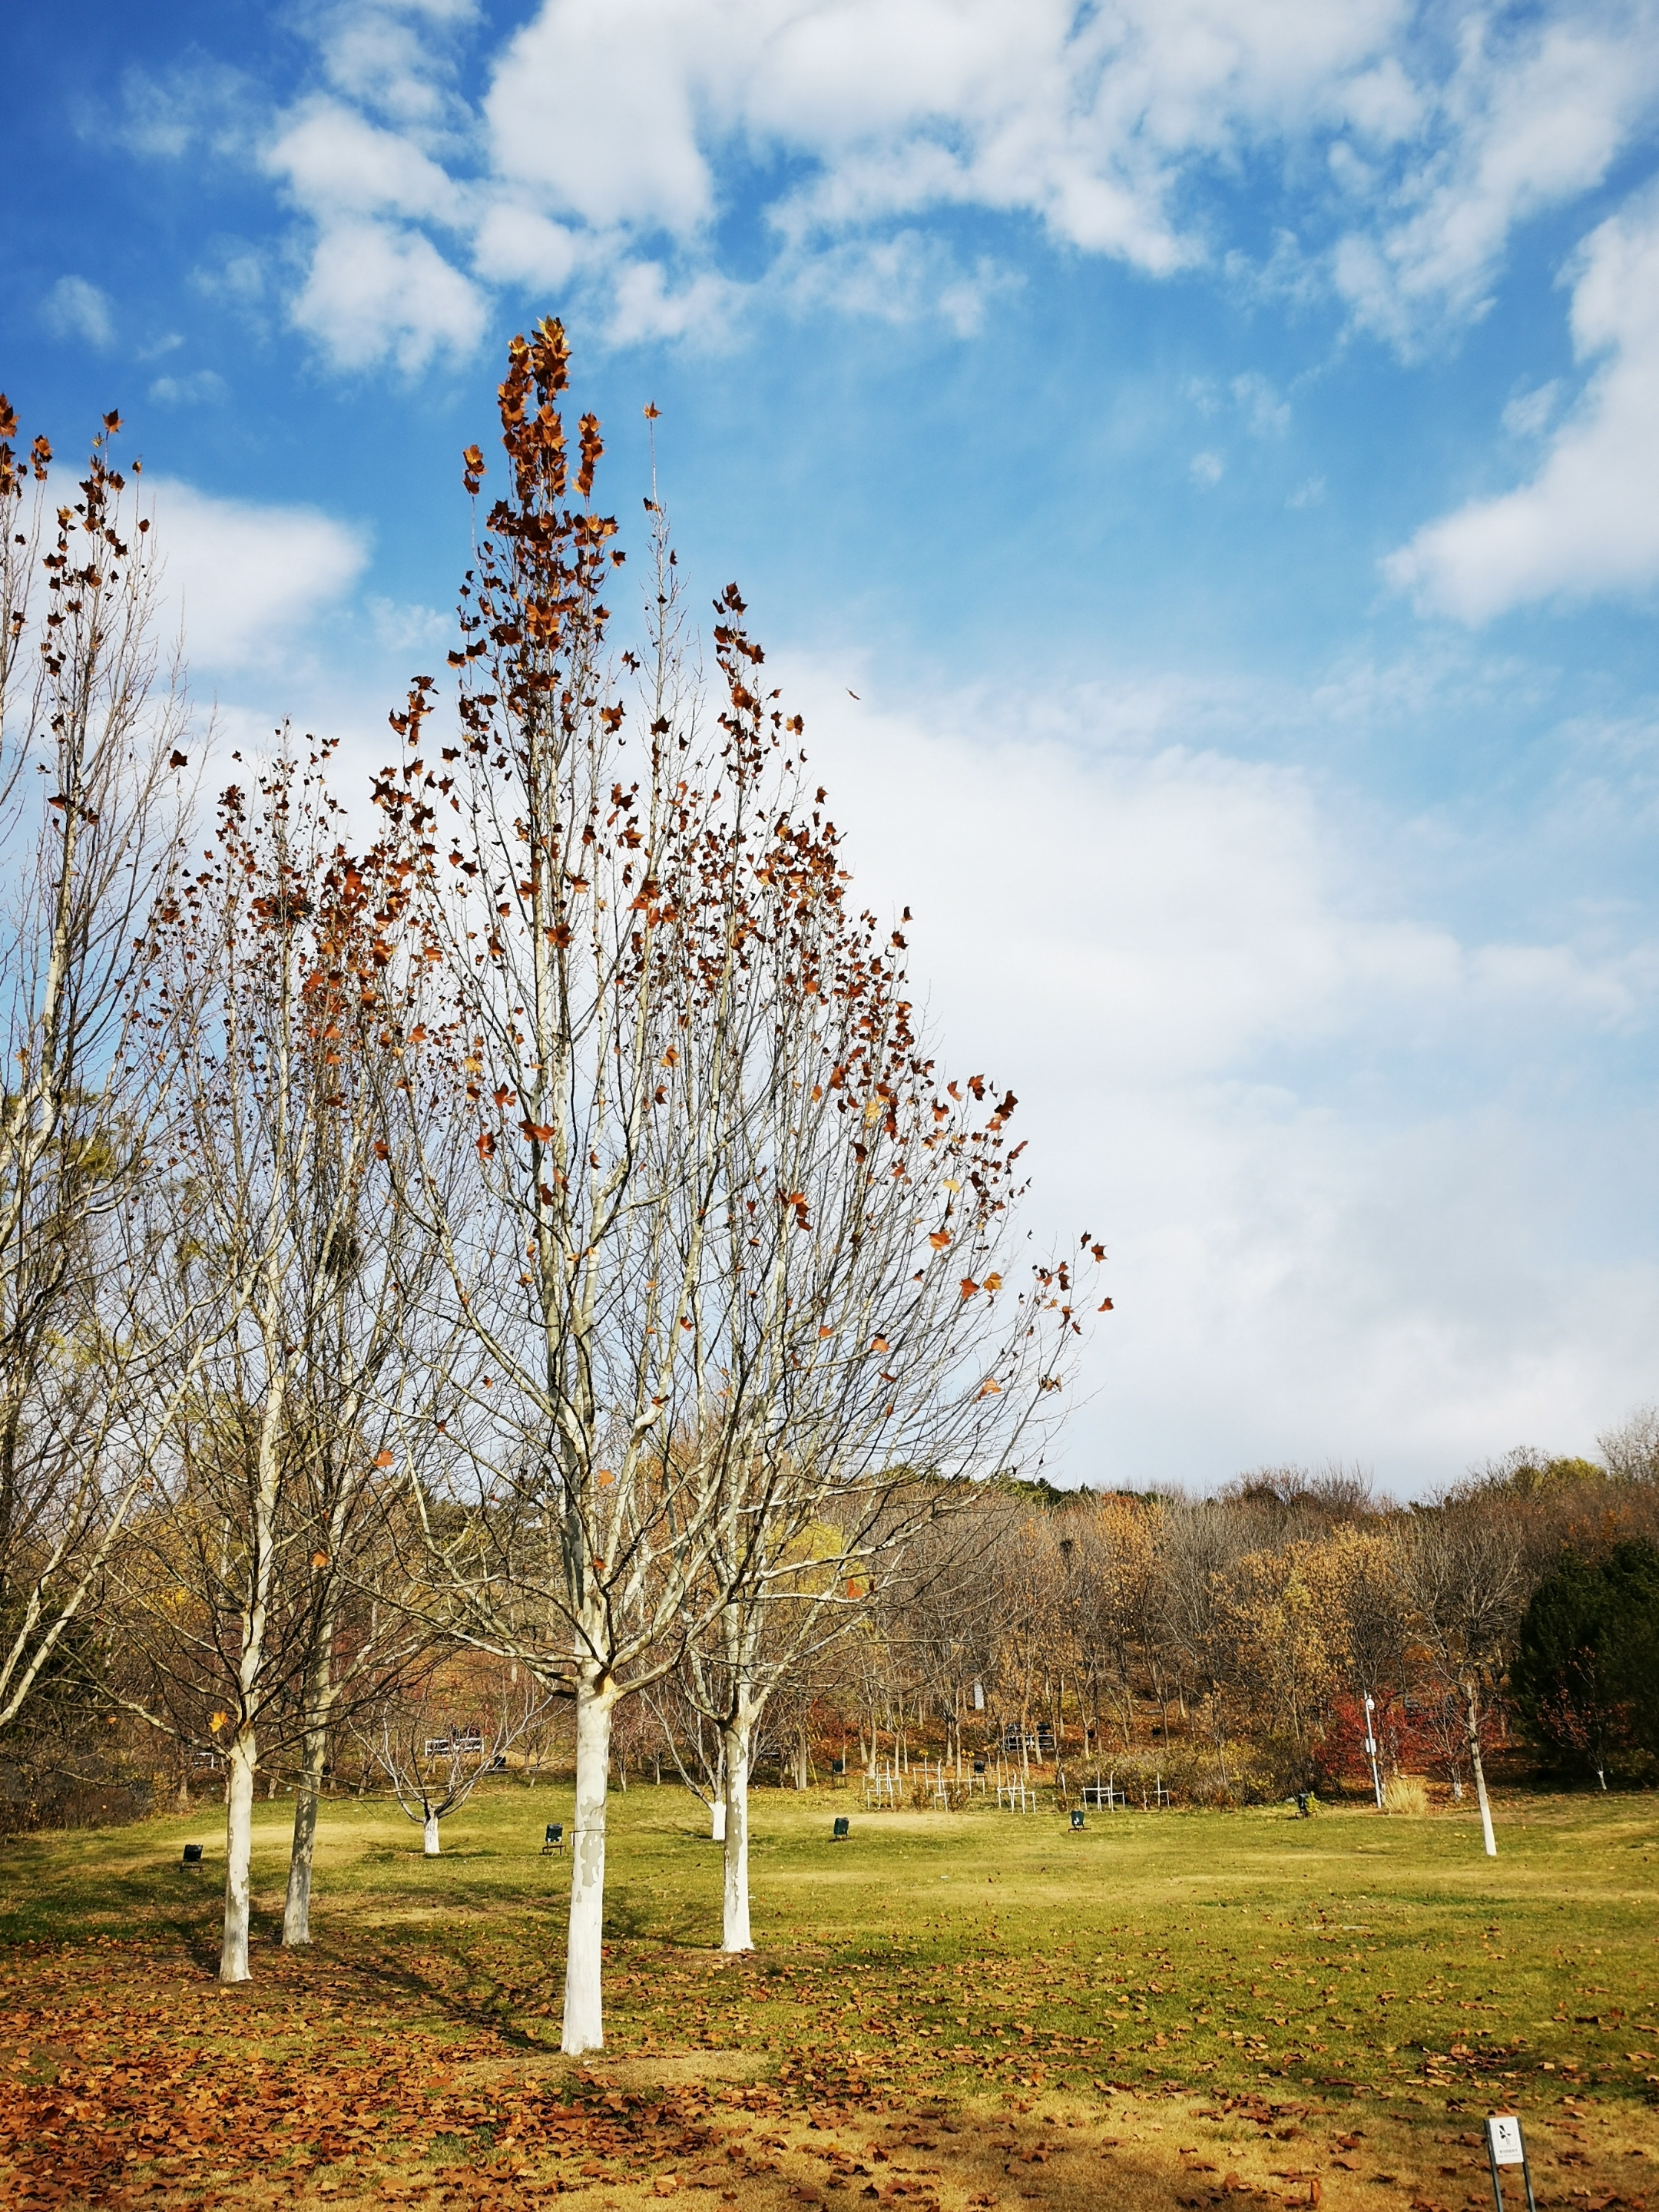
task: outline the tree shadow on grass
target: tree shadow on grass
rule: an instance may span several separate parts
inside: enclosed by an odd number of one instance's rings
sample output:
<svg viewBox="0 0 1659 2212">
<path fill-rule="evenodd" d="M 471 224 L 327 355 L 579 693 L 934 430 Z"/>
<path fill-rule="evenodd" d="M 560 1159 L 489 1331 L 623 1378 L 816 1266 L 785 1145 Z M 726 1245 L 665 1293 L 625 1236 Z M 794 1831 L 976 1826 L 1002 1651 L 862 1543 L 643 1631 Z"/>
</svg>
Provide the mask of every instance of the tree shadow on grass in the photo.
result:
<svg viewBox="0 0 1659 2212">
<path fill-rule="evenodd" d="M 347 1972 L 378 1993 L 430 2011 L 456 2025 L 483 2033 L 517 2051 L 546 2056 L 550 2047 L 547 2033 L 533 2032 L 523 2015 L 544 2019 L 556 2012 L 562 1980 L 563 1960 L 544 1972 L 508 1980 L 501 1976 L 498 1962 L 452 1941 L 444 1944 L 440 1956 L 451 1971 L 446 1975 L 432 1960 L 433 1930 L 426 1929 L 417 1938 L 426 1948 L 419 1954 L 355 1936 L 349 1954 L 326 1954 L 330 1971 Z"/>
<path fill-rule="evenodd" d="M 191 1947 L 222 1909 L 222 1860 L 185 1867 L 172 1844 L 122 1868 L 99 1867 L 94 1871 L 61 1863 L 61 1838 L 15 1838 L 6 1843 L 0 1862 L 7 1901 L 0 1912 L 0 1947 L 85 1941 L 100 1935 L 155 1935 Z"/>
</svg>

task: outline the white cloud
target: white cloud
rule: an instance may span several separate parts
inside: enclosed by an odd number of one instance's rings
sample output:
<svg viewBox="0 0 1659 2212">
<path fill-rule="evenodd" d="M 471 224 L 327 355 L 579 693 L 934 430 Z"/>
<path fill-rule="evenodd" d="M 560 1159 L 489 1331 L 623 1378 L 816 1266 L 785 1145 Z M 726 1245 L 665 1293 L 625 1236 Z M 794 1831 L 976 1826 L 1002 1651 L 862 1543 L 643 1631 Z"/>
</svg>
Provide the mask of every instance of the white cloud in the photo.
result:
<svg viewBox="0 0 1659 2212">
<path fill-rule="evenodd" d="M 696 8 L 676 0 L 617 0 L 601 10 L 577 0 L 549 0 L 502 56 L 485 108 L 500 173 L 545 191 L 552 208 L 596 226 L 656 227 L 687 240 L 708 222 L 716 205 L 715 158 L 729 144 L 784 150 L 815 161 L 818 173 L 781 213 L 798 226 L 841 228 L 956 202 L 1030 214 L 1065 241 L 1164 272 L 1200 256 L 1200 242 L 1180 230 L 1170 207 L 1183 160 L 1221 155 L 1318 117 L 1327 123 L 1376 100 L 1383 46 L 1402 13 L 1397 0 L 1278 0 L 1247 11 L 1212 0 L 1129 0 L 1081 13 L 1065 0 L 1032 0 L 1017 11 L 995 0 L 915 0 L 901 9 L 870 0 L 728 0 Z"/>
<path fill-rule="evenodd" d="M 1615 156 L 1653 110 L 1659 94 L 1659 30 L 1649 0 L 1622 4 L 1573 9 L 1558 20 L 1527 20 L 1505 36 L 1491 15 L 1473 12 L 1461 25 L 1457 64 L 1436 94 L 1433 118 L 1381 202 L 1386 216 L 1376 229 L 1353 233 L 1341 241 L 1333 261 L 1336 282 L 1363 324 L 1409 347 L 1421 323 L 1479 315 L 1488 303 L 1487 290 L 1515 225 L 1543 210 L 1569 202 L 1603 181 Z"/>
<path fill-rule="evenodd" d="M 1514 437 L 1530 439 L 1539 436 L 1546 428 L 1562 396 L 1562 384 L 1559 379 L 1549 380 L 1540 386 L 1519 394 L 1505 406 L 1501 418 L 1504 428 Z"/>
<path fill-rule="evenodd" d="M 806 710 L 812 768 L 827 781 L 860 902 L 913 908 L 912 969 L 948 1067 L 984 1070 L 1019 1093 L 1038 1242 L 1090 1228 L 1108 1241 L 1115 1314 L 1102 1322 L 1085 1375 L 1095 1392 L 1064 1446 L 1067 1480 L 1212 1483 L 1263 1459 L 1361 1456 L 1400 1490 L 1418 1490 L 1525 1436 L 1583 1449 L 1609 1414 L 1651 1393 L 1659 1289 L 1649 1233 L 1659 1181 L 1645 1126 L 1598 1120 L 1598 1144 L 1586 1147 L 1565 1127 L 1559 1073 L 1659 1015 L 1659 946 L 1468 941 L 1419 908 L 1398 851 L 1374 818 L 1352 823 L 1302 774 L 1170 741 L 1183 727 L 1253 711 L 1176 685 L 1063 698 L 1034 732 L 999 698 L 886 713 L 871 674 L 787 665 L 786 696 Z"/>
<path fill-rule="evenodd" d="M 370 369 L 390 359 L 406 374 L 416 373 L 442 354 L 465 358 L 482 336 L 486 311 L 483 295 L 470 280 L 445 260 L 422 233 L 379 222 L 359 220 L 329 224 L 316 242 L 306 281 L 289 307 L 292 322 L 316 339 L 333 366 L 349 370 Z"/>
<path fill-rule="evenodd" d="M 1261 438 L 1282 438 L 1289 428 L 1292 413 L 1289 404 L 1280 398 L 1269 380 L 1257 372 L 1249 372 L 1233 378 L 1231 388 L 1234 400 L 1251 435 Z"/>
<path fill-rule="evenodd" d="M 218 671 L 260 666 L 271 662 L 297 631 L 348 594 L 368 560 L 363 532 L 313 508 L 266 506 L 214 497 L 180 482 L 145 478 L 153 501 L 171 617 L 183 623 L 186 657 L 193 668 Z"/>
<path fill-rule="evenodd" d="M 592 283 L 615 342 L 720 335 L 737 301 L 717 230 L 734 173 L 780 176 L 761 210 L 776 246 L 770 270 L 743 279 L 750 295 L 864 313 L 878 255 L 950 210 L 969 208 L 1024 219 L 1065 247 L 1117 258 L 1157 277 L 1208 264 L 1286 295 L 1334 288 L 1356 319 L 1408 352 L 1440 325 L 1480 314 L 1516 225 L 1595 187 L 1659 105 L 1659 0 L 1547 0 L 1544 11 L 1471 11 L 1452 32 L 1418 0 L 548 0 L 487 59 L 489 88 L 476 114 L 459 93 L 458 40 L 486 23 L 474 0 L 325 0 L 307 18 L 327 88 L 269 126 L 262 159 L 323 242 L 345 221 L 436 227 L 468 238 L 480 279 L 538 289 Z M 223 118 L 246 101 L 240 81 L 185 72 L 165 88 L 130 81 L 131 143 L 180 153 L 207 129 L 217 148 L 233 143 Z M 1265 160 L 1301 195 L 1260 269 L 1227 240 L 1229 191 Z M 338 336 L 319 290 L 305 320 L 337 364 L 430 358 L 469 322 L 453 285 L 441 335 L 423 349 L 403 330 L 376 353 L 349 316 Z M 925 290 L 926 311 L 961 332 L 975 328 L 999 281 L 985 261 Z"/>
<path fill-rule="evenodd" d="M 457 119 L 458 103 L 451 88 L 446 35 L 466 28 L 477 20 L 478 10 L 472 0 L 344 0 L 315 20 L 315 29 L 328 79 L 337 90 L 371 106 L 400 126 L 428 132 L 442 130 Z"/>
<path fill-rule="evenodd" d="M 1193 197 L 1226 165 L 1260 149 L 1320 144 L 1347 229 L 1329 255 L 1329 274 L 1358 319 L 1407 348 L 1443 318 L 1478 315 L 1516 224 L 1594 188 L 1659 100 L 1659 32 L 1651 0 L 1613 0 L 1512 23 L 1471 14 L 1450 43 L 1406 0 L 1272 0 L 1244 9 L 1212 0 L 1118 0 L 1081 12 L 1064 0 L 1034 0 L 1017 11 L 992 0 L 617 0 L 599 10 L 579 0 L 548 0 L 501 57 L 484 108 L 495 167 L 556 216 L 600 230 L 664 231 L 689 250 L 707 238 L 728 155 L 789 156 L 797 176 L 769 210 L 775 227 L 799 249 L 957 204 L 1026 215 L 1066 244 L 1163 275 L 1211 258 L 1211 237 Z"/>
<path fill-rule="evenodd" d="M 782 257 L 770 280 L 795 307 L 830 307 L 839 312 L 899 325 L 930 319 L 943 322 L 959 337 L 968 337 L 981 328 L 993 300 L 1018 288 L 1018 276 L 983 256 L 965 269 L 945 245 L 908 227 L 888 237 L 847 239 L 815 252 L 795 251 Z"/>
<path fill-rule="evenodd" d="M 1212 488 L 1219 483 L 1224 472 L 1224 465 L 1220 456 L 1213 451 L 1205 450 L 1194 456 L 1189 465 L 1189 474 L 1194 483 L 1205 488 Z"/>
<path fill-rule="evenodd" d="M 204 369 L 182 376 L 166 375 L 155 380 L 149 388 L 151 399 L 164 404 L 215 404 L 222 403 L 228 393 L 223 378 L 211 369 Z"/>
<path fill-rule="evenodd" d="M 471 201 L 442 167 L 400 131 L 380 127 L 335 99 L 307 100 L 287 118 L 263 156 L 264 167 L 315 228 L 303 282 L 288 306 L 291 322 L 314 339 L 333 367 L 363 371 L 391 361 L 407 374 L 417 373 L 440 356 L 467 356 L 485 325 L 485 300 L 477 285 L 439 252 L 419 223 L 455 230 L 471 224 Z"/>
<path fill-rule="evenodd" d="M 269 286 L 264 258 L 258 249 L 243 240 L 222 240 L 217 242 L 212 263 L 200 265 L 191 271 L 191 281 L 196 289 L 210 297 L 225 301 L 246 316 L 253 313 L 263 305 Z"/>
<path fill-rule="evenodd" d="M 571 229 L 522 204 L 498 200 L 486 210 L 474 241 L 474 265 L 485 279 L 532 288 L 558 289 L 568 281 L 583 257 L 584 243 Z"/>
<path fill-rule="evenodd" d="M 389 651 L 404 653 L 434 650 L 446 645 L 455 634 L 454 617 L 422 605 L 401 604 L 372 594 L 365 602 L 376 641 Z"/>
<path fill-rule="evenodd" d="M 45 297 L 40 310 L 42 320 L 52 334 L 66 342 L 78 341 L 99 350 L 107 349 L 114 342 L 113 307 L 108 295 L 88 280 L 76 274 L 59 276 Z"/>
<path fill-rule="evenodd" d="M 198 56 L 155 76 L 139 68 L 128 69 L 122 79 L 121 120 L 116 131 L 120 142 L 138 153 L 176 160 L 202 146 L 220 155 L 234 154 L 258 129 L 257 88 L 241 71 Z"/>
<path fill-rule="evenodd" d="M 349 217 L 390 215 L 413 220 L 429 219 L 453 228 L 459 218 L 462 196 L 445 170 L 403 135 L 375 126 L 338 101 L 320 100 L 306 103 L 287 123 L 264 157 L 266 168 L 284 181 L 295 203 L 315 219 L 330 226 Z"/>
<path fill-rule="evenodd" d="M 706 343 L 719 343 L 727 334 L 744 299 L 744 288 L 708 271 L 697 276 L 677 292 L 671 290 L 664 266 L 654 260 L 625 264 L 614 278 L 614 305 L 606 336 L 617 345 L 695 335 Z"/>
<path fill-rule="evenodd" d="M 1384 564 L 1389 580 L 1424 605 L 1474 624 L 1516 606 L 1550 597 L 1647 589 L 1659 578 L 1659 198 L 1650 191 L 1597 228 L 1584 244 L 1574 289 L 1571 324 L 1578 359 L 1601 361 L 1574 411 L 1559 426 L 1540 471 L 1529 483 L 1496 498 L 1477 500 L 1420 531 Z"/>
</svg>

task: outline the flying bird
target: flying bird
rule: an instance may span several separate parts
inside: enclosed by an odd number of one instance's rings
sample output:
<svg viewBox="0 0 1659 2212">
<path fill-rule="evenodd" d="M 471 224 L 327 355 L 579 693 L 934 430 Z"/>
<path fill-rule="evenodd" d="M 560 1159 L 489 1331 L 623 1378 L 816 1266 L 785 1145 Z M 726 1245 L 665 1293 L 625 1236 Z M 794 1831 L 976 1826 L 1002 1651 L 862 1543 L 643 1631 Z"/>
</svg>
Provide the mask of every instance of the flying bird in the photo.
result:
<svg viewBox="0 0 1659 2212">
<path fill-rule="evenodd" d="M 851 690 L 849 686 L 847 696 L 859 701 L 860 696 L 855 692 Z"/>
</svg>

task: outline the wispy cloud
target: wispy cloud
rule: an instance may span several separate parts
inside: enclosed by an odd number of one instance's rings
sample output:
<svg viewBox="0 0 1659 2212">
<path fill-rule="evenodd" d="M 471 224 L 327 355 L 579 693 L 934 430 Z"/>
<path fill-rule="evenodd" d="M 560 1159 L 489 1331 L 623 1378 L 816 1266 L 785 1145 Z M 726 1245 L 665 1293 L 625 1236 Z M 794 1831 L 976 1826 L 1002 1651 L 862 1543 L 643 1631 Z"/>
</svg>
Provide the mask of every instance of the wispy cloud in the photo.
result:
<svg viewBox="0 0 1659 2212">
<path fill-rule="evenodd" d="M 54 337 L 67 342 L 79 342 L 100 351 L 109 349 L 115 342 L 114 306 L 107 293 L 80 275 L 66 274 L 58 278 L 41 302 L 41 320 Z"/>
<path fill-rule="evenodd" d="M 1477 623 L 1513 607 L 1558 595 L 1572 599 L 1599 592 L 1646 591 L 1659 580 L 1659 193 L 1643 194 L 1592 234 L 1580 257 L 1571 313 L 1575 349 L 1581 360 L 1597 363 L 1581 398 L 1555 431 L 1531 482 L 1494 498 L 1477 500 L 1424 528 L 1384 564 L 1389 580 L 1431 610 Z"/>
<path fill-rule="evenodd" d="M 345 600 L 367 562 L 369 547 L 362 530 L 313 508 L 217 498 L 179 481 L 145 478 L 156 510 L 156 526 L 170 610 L 183 628 L 192 665 L 214 671 L 259 667 L 279 659 L 301 629 Z"/>
<path fill-rule="evenodd" d="M 1297 203 L 1258 282 L 1306 295 L 1324 286 L 1358 322 L 1405 350 L 1482 313 L 1516 227 L 1597 186 L 1659 105 L 1659 27 L 1651 0 L 1607 0 L 1516 18 L 1471 15 L 1455 40 L 1407 0 L 1276 0 L 1274 6 L 1218 9 L 1212 0 L 1116 0 L 1082 11 L 1066 0 L 918 0 L 902 9 L 846 0 L 548 0 L 485 61 L 488 87 L 475 109 L 460 94 L 457 56 L 489 28 L 470 0 L 336 0 L 309 15 L 321 88 L 244 135 L 311 232 L 297 242 L 308 263 L 337 261 L 341 224 L 386 228 L 375 295 L 395 327 L 377 356 L 331 281 L 301 278 L 301 326 L 344 368 L 386 357 L 419 366 L 467 343 L 461 286 L 580 284 L 613 344 L 728 337 L 737 283 L 753 299 L 864 314 L 870 291 L 856 277 L 929 225 L 970 210 L 1033 225 L 1064 250 L 1119 260 L 1155 278 L 1200 268 L 1243 269 L 1224 180 L 1261 156 L 1292 155 Z M 157 153 L 178 152 L 248 108 L 246 79 L 200 67 L 166 81 L 129 80 L 129 142 Z M 724 266 L 718 233 L 734 163 L 779 171 L 762 212 L 778 250 L 769 271 Z M 992 289 L 981 263 L 926 296 L 944 327 L 972 331 Z M 425 348 L 412 335 L 438 301 L 441 328 Z"/>
</svg>

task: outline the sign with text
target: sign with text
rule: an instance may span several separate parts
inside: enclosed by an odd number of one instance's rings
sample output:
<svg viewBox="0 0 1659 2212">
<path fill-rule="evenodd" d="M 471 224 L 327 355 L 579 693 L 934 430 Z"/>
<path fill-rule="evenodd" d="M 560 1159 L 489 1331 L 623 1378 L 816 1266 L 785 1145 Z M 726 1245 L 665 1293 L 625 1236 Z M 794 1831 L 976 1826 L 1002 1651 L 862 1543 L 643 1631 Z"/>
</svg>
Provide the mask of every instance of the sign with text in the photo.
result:
<svg viewBox="0 0 1659 2212">
<path fill-rule="evenodd" d="M 1494 2114 L 1486 2118 L 1485 2129 L 1495 2212 L 1507 2212 L 1503 2185 L 1503 2172 L 1505 2167 L 1520 2169 L 1526 2196 L 1527 2212 L 1537 2212 L 1521 2121 L 1513 2114 Z"/>
<path fill-rule="evenodd" d="M 1520 2120 L 1514 2116 L 1492 2116 L 1486 2122 L 1490 2153 L 1493 2164 L 1500 2166 L 1522 2165 L 1526 2162 Z"/>
</svg>

